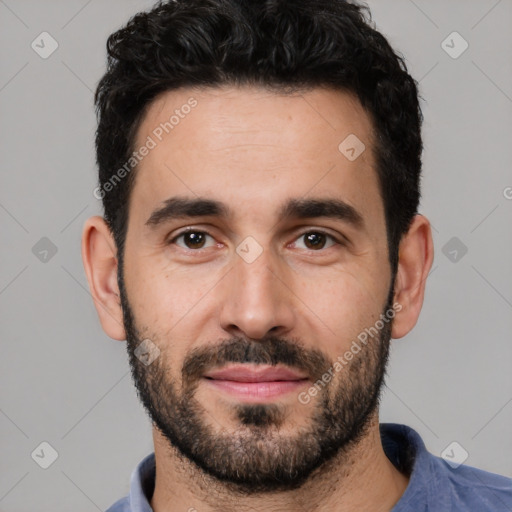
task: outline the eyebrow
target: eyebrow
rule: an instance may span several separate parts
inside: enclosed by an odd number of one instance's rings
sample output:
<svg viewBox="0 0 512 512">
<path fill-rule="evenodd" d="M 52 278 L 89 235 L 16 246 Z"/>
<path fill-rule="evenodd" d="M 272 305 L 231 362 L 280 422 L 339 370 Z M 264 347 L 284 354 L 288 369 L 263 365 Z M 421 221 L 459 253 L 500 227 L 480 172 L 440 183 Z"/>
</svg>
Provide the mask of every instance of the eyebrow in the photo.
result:
<svg viewBox="0 0 512 512">
<path fill-rule="evenodd" d="M 279 210 L 277 217 L 281 220 L 293 218 L 301 219 L 312 218 L 328 218 L 344 221 L 358 229 L 364 228 L 364 218 L 358 210 L 341 199 L 323 198 L 312 198 L 310 199 L 290 199 L 283 204 Z M 165 200 L 163 206 L 153 211 L 145 224 L 150 227 L 155 228 L 164 223 L 174 219 L 192 218 L 209 216 L 227 219 L 233 216 L 231 209 L 225 204 L 216 200 L 203 198 L 190 198 L 177 196 Z"/>
<path fill-rule="evenodd" d="M 174 219 L 187 218 L 210 216 L 227 218 L 231 216 L 231 212 L 227 206 L 220 202 L 215 200 L 199 198 L 194 199 L 183 197 L 173 197 L 164 201 L 164 205 L 158 209 L 154 210 L 148 219 L 145 224 L 151 227 L 156 227 L 163 223 Z"/>
<path fill-rule="evenodd" d="M 357 209 L 340 199 L 334 199 L 312 198 L 310 199 L 291 199 L 284 204 L 281 208 L 278 215 L 280 219 L 297 218 L 301 219 L 310 218 L 328 218 L 344 221 L 361 230 L 364 226 L 364 219 L 361 213 Z"/>
</svg>

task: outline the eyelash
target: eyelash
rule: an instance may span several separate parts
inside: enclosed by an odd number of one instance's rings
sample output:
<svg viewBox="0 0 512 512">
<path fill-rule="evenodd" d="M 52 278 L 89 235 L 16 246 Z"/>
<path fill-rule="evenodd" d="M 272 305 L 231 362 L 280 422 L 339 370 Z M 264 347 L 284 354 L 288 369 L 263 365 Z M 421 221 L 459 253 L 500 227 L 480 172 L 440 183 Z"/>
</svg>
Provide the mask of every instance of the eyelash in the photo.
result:
<svg viewBox="0 0 512 512">
<path fill-rule="evenodd" d="M 306 249 L 309 253 L 321 252 L 335 246 L 336 245 L 343 246 L 347 245 L 344 242 L 333 235 L 325 231 L 317 229 L 310 229 L 303 232 L 297 236 L 294 240 L 298 240 L 308 234 L 314 233 L 315 234 L 319 234 L 331 239 L 335 243 L 326 249 L 323 248 L 318 250 L 310 249 Z M 167 242 L 167 245 L 175 244 L 176 240 L 185 235 L 189 233 L 199 233 L 215 238 L 211 234 L 206 231 L 192 228 L 188 228 L 179 233 Z M 180 247 L 182 249 L 189 252 L 198 253 L 209 248 L 192 249 Z"/>
</svg>

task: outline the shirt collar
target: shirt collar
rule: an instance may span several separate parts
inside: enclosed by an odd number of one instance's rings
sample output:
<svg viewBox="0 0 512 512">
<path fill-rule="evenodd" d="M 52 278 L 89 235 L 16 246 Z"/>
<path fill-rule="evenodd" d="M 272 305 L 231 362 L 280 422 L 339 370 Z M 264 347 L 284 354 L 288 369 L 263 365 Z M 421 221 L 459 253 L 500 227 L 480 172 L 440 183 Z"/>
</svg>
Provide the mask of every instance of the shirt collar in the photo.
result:
<svg viewBox="0 0 512 512">
<path fill-rule="evenodd" d="M 154 490 L 155 485 L 156 467 L 155 454 L 153 452 L 142 460 L 137 466 L 131 475 L 130 490 L 130 508 L 131 512 L 153 512 L 150 503 Z"/>
</svg>

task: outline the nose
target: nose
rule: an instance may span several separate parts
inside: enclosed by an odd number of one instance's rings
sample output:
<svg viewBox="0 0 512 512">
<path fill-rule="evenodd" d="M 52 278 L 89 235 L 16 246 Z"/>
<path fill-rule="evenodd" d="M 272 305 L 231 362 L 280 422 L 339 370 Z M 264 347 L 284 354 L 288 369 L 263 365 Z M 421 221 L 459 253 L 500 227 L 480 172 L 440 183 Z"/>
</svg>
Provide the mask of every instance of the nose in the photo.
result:
<svg viewBox="0 0 512 512">
<path fill-rule="evenodd" d="M 276 261 L 277 256 L 272 255 L 270 249 L 265 249 L 256 260 L 249 263 L 235 253 L 234 266 L 223 281 L 220 315 L 221 327 L 231 335 L 242 336 L 253 339 L 260 339 L 267 335 L 280 335 L 291 330 L 295 323 L 295 314 L 294 296 L 287 282 L 286 269 Z"/>
</svg>

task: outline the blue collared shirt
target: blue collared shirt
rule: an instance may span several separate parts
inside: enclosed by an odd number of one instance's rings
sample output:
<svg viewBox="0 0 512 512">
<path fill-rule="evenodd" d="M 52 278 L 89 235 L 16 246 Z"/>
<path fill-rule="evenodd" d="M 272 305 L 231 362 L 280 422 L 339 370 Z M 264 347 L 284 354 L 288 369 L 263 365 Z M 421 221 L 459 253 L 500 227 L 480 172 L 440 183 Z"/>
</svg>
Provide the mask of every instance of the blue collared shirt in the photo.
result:
<svg viewBox="0 0 512 512">
<path fill-rule="evenodd" d="M 390 423 L 381 423 L 380 431 L 383 448 L 388 458 L 398 469 L 410 471 L 410 480 L 406 490 L 391 512 L 512 512 L 512 479 L 464 465 L 449 464 L 444 460 L 428 452 L 419 434 L 408 426 Z M 130 495 L 119 500 L 109 508 L 106 512 L 153 512 L 150 503 L 155 483 L 155 457 L 153 452 L 142 460 L 131 474 Z"/>
</svg>

